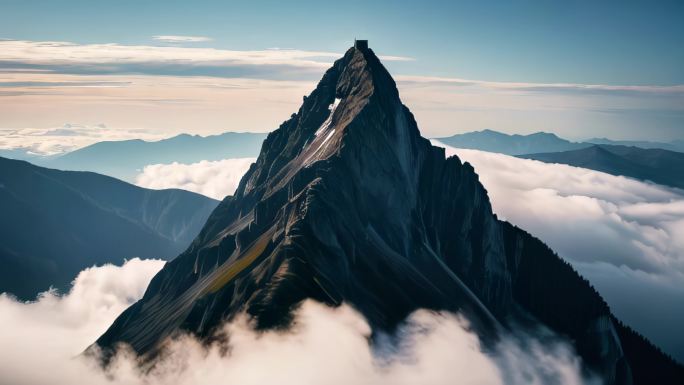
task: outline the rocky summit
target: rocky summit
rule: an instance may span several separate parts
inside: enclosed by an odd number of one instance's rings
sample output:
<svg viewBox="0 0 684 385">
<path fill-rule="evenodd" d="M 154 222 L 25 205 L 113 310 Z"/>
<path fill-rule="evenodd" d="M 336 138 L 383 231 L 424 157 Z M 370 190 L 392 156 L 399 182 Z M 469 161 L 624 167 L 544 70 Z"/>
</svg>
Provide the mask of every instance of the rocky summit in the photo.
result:
<svg viewBox="0 0 684 385">
<path fill-rule="evenodd" d="M 200 234 L 186 251 L 170 262 L 152 280 L 143 298 L 126 310 L 96 342 L 107 354 L 119 343 L 127 343 L 139 354 L 152 357 L 166 339 L 183 330 L 208 340 L 219 325 L 245 311 L 259 328 L 287 327 L 293 309 L 308 297 L 332 306 L 349 303 L 366 317 L 374 330 L 390 331 L 410 313 L 420 308 L 458 312 L 467 317 L 484 342 L 530 323 L 541 323 L 572 342 L 587 369 L 603 377 L 606 383 L 681 383 L 682 368 L 612 316 L 609 308 L 592 286 L 540 241 L 511 224 L 498 220 L 473 168 L 456 157 L 445 158 L 445 152 L 421 136 L 413 114 L 402 103 L 394 81 L 372 50 L 361 44 L 351 48 L 327 71 L 314 91 L 304 99 L 301 109 L 265 139 L 259 157 L 244 176 L 234 196 L 226 198 L 213 212 Z"/>
</svg>

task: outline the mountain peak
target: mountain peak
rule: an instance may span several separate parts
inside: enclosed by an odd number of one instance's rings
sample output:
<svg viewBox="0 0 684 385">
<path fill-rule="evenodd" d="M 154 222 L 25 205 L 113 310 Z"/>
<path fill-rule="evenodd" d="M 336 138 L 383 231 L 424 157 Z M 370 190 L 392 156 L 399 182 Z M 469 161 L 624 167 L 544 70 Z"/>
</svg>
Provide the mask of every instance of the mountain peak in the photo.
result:
<svg viewBox="0 0 684 385">
<path fill-rule="evenodd" d="M 438 255 L 458 245 L 426 235 L 424 228 L 447 225 L 437 218 L 445 213 L 435 201 L 447 196 L 456 201 L 447 211 L 460 218 L 457 227 L 488 236 L 497 230 L 485 192 L 470 166 L 462 165 L 456 156 L 445 161 L 444 152 L 421 137 L 413 115 L 401 102 L 394 80 L 371 49 L 359 48 L 358 43 L 333 64 L 296 113 L 265 139 L 260 155 L 242 179 L 234 196 L 221 202 L 193 244 L 153 280 L 143 299 L 119 318 L 97 342 L 103 348 L 124 340 L 140 353 L 150 353 L 171 333 L 180 327 L 207 334 L 225 318 L 244 310 L 255 318 L 260 328 L 281 324 L 295 304 L 308 297 L 334 306 L 346 301 L 361 309 L 375 328 L 391 328 L 418 307 L 458 309 L 467 308 L 474 327 L 491 329 L 498 323 L 474 293 L 458 278 Z M 492 309 L 505 308 L 510 301 L 510 284 L 501 267 L 505 263 L 503 244 L 486 245 L 479 239 L 462 251 L 468 255 L 484 249 L 492 268 L 478 267 L 482 281 L 497 289 L 482 294 L 491 300 Z M 471 266 L 486 263 L 479 257 L 469 257 Z M 174 317 L 160 317 L 155 308 Z"/>
<path fill-rule="evenodd" d="M 485 190 L 471 166 L 455 157 L 445 158 L 445 152 L 422 137 L 412 113 L 402 104 L 394 81 L 372 50 L 358 41 L 327 72 L 296 113 L 265 139 L 260 155 L 242 179 L 235 195 L 221 202 L 189 249 L 165 266 L 151 282 L 143 298 L 126 310 L 97 342 L 107 355 L 118 342 L 128 343 L 139 354 L 154 354 L 168 336 L 183 330 L 209 340 L 222 323 L 244 312 L 253 318 L 258 329 L 287 326 L 293 310 L 306 298 L 333 306 L 348 303 L 364 315 L 374 330 L 391 331 L 412 312 L 421 308 L 462 312 L 473 328 L 486 342 L 530 315 L 573 341 L 591 369 L 604 374 L 609 384 L 629 371 L 607 305 L 588 283 L 542 243 L 525 232 L 495 217 Z"/>
<path fill-rule="evenodd" d="M 397 157 L 405 167 L 409 166 L 407 159 L 408 149 L 399 150 L 410 142 L 421 139 L 413 117 L 401 103 L 395 82 L 373 51 L 357 41 L 325 74 L 315 89 L 306 97 L 298 112 L 280 126 L 279 130 L 269 135 L 264 145 L 267 150 L 262 153 L 257 161 L 258 171 L 245 181 L 244 190 L 238 187 L 237 194 L 250 192 L 257 186 L 269 185 L 267 195 L 282 187 L 301 169 L 311 167 L 314 163 L 328 159 L 335 154 L 340 155 L 344 146 L 347 152 L 359 146 L 364 147 L 371 143 L 385 143 L 382 147 L 391 149 L 395 152 L 402 151 Z"/>
<path fill-rule="evenodd" d="M 560 139 L 555 133 L 542 131 L 538 131 L 528 135 L 528 136 L 533 137 L 540 137 L 556 139 Z"/>
</svg>

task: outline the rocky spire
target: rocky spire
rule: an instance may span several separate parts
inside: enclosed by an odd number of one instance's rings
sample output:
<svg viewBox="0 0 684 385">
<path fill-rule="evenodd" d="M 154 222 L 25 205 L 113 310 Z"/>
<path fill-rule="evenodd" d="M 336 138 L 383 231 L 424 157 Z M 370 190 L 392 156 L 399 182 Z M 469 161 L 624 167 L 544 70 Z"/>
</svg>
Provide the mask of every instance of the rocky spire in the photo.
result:
<svg viewBox="0 0 684 385">
<path fill-rule="evenodd" d="M 345 301 L 358 309 L 375 329 L 390 330 L 414 310 L 422 308 L 463 312 L 483 339 L 493 338 L 510 327 L 510 320 L 537 318 L 553 329 L 576 340 L 578 348 L 590 367 L 602 373 L 610 382 L 627 375 L 628 367 L 606 303 L 576 272 L 539 241 L 523 231 L 495 218 L 485 191 L 471 166 L 454 157 L 445 159 L 444 152 L 421 137 L 413 115 L 401 102 L 395 82 L 371 49 L 352 47 L 325 74 L 314 91 L 304 99 L 301 109 L 267 137 L 258 158 L 241 181 L 234 196 L 226 198 L 214 212 L 193 244 L 155 276 L 142 299 L 125 311 L 96 343 L 106 351 L 122 341 L 141 354 L 152 354 L 166 338 L 183 329 L 206 339 L 223 322 L 245 311 L 263 328 L 287 326 L 292 309 L 307 297 L 335 307 Z"/>
</svg>

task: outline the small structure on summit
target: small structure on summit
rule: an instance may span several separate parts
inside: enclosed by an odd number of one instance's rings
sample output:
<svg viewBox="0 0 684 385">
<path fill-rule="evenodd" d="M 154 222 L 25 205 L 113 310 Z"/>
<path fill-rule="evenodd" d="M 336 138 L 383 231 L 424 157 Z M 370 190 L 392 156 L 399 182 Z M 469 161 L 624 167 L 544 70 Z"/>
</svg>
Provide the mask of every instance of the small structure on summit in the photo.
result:
<svg viewBox="0 0 684 385">
<path fill-rule="evenodd" d="M 355 39 L 354 42 L 354 47 L 360 50 L 367 50 L 368 48 L 368 40 L 359 40 Z"/>
</svg>

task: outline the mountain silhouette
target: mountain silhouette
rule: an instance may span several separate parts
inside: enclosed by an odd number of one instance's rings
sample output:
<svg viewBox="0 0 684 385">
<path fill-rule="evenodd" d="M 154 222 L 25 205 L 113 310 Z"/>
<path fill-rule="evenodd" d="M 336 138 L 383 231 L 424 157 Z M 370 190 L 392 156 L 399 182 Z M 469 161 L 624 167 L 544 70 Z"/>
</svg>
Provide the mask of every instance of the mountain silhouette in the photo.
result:
<svg viewBox="0 0 684 385">
<path fill-rule="evenodd" d="M 569 151 L 520 155 L 521 158 L 533 159 L 551 163 L 560 163 L 599 171 L 614 175 L 620 175 L 684 189 L 684 153 L 660 149 L 644 149 L 632 146 L 610 145 L 592 145 L 591 147 Z"/>
<path fill-rule="evenodd" d="M 613 140 L 606 138 L 592 138 L 585 141 L 587 143 L 602 145 L 612 145 L 632 147 L 637 147 L 643 149 L 660 149 L 679 152 L 684 152 L 684 141 L 680 140 L 676 140 L 668 142 L 663 142 L 631 140 Z M 548 152 L 546 151 L 535 151 L 538 152 Z"/>
<path fill-rule="evenodd" d="M 534 153 L 565 151 L 583 148 L 591 146 L 591 144 L 572 142 L 561 138 L 552 133 L 540 132 L 527 135 L 515 134 L 511 135 L 487 129 L 484 130 L 471 132 L 435 139 L 447 145 L 458 148 L 473 149 L 510 155 L 518 155 Z"/>
<path fill-rule="evenodd" d="M 478 150 L 513 155 L 520 155 L 559 152 L 578 150 L 591 147 L 597 144 L 606 145 L 619 145 L 644 149 L 662 149 L 671 151 L 684 152 L 684 142 L 680 141 L 662 142 L 612 140 L 605 138 L 594 138 L 579 142 L 573 142 L 559 137 L 553 133 L 543 132 L 538 132 L 526 135 L 516 134 L 508 134 L 488 129 L 470 132 L 434 139 L 452 147 Z"/>
<path fill-rule="evenodd" d="M 145 141 L 140 139 L 117 141 L 107 141 L 99 142 L 57 157 L 27 159 L 42 166 L 64 170 L 91 171 L 110 176 L 130 182 L 134 182 L 136 177 L 146 165 L 177 162 L 182 163 L 193 163 L 205 160 L 213 161 L 232 158 L 254 157 L 258 152 L 262 142 L 266 135 L 258 133 L 249 133 L 227 132 L 222 134 L 206 136 L 183 134 L 157 141 Z"/>
<path fill-rule="evenodd" d="M 0 292 L 8 292 L 24 300 L 35 299 L 36 294 L 53 287 L 66 291 L 79 271 L 96 264 L 119 263 L 134 257 L 171 259 L 185 249 L 195 237 L 218 202 L 204 196 L 182 190 L 148 190 L 105 176 L 88 172 L 68 172 L 39 167 L 23 161 L 0 158 L 0 285 Z"/>
</svg>

